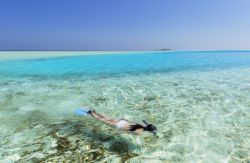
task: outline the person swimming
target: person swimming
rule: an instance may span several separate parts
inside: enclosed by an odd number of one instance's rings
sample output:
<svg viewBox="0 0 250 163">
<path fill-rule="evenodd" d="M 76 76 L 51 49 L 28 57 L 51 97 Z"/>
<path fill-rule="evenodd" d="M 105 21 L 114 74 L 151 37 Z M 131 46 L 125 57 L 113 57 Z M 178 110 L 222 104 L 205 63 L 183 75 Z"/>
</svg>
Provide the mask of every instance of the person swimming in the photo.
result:
<svg viewBox="0 0 250 163">
<path fill-rule="evenodd" d="M 144 120 L 142 121 L 146 124 L 144 125 L 142 125 L 138 123 L 136 123 L 123 119 L 118 120 L 110 118 L 107 117 L 98 113 L 94 110 L 89 110 L 88 113 L 93 117 L 100 121 L 101 121 L 110 126 L 113 126 L 117 128 L 118 130 L 127 132 L 131 132 L 135 134 L 141 134 L 145 131 L 148 131 L 152 133 L 156 136 L 158 135 L 156 133 L 157 129 L 154 125 L 150 124 L 149 124 Z"/>
</svg>

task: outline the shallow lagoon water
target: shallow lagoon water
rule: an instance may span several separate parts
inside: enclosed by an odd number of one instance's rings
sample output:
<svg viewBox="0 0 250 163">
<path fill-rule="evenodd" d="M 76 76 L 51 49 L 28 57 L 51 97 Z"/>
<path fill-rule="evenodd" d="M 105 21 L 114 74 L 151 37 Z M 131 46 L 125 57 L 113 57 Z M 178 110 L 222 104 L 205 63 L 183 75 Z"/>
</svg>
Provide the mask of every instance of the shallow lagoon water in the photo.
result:
<svg viewBox="0 0 250 163">
<path fill-rule="evenodd" d="M 250 162 L 250 52 L 246 51 L 177 52 L 172 51 L 138 54 L 99 55 L 21 60 L 5 61 L 0 62 L 0 157 L 1 162 L 56 162 L 64 160 L 66 162 L 181 162 Z M 74 114 L 74 110 L 81 106 L 86 106 L 114 118 L 124 118 L 134 121 L 140 122 L 145 119 L 157 126 L 159 139 L 148 133 L 139 136 L 121 133 L 89 117 L 79 117 Z"/>
</svg>

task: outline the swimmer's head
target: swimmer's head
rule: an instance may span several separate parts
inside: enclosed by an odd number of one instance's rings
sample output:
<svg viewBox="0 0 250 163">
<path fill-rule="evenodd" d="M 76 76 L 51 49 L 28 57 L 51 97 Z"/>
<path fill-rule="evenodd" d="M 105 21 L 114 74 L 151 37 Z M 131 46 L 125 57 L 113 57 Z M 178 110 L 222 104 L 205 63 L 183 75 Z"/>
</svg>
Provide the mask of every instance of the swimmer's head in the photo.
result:
<svg viewBox="0 0 250 163">
<path fill-rule="evenodd" d="M 147 130 L 148 131 L 152 131 L 150 132 L 155 131 L 158 129 L 156 127 L 151 124 L 150 124 L 145 127 Z"/>
<path fill-rule="evenodd" d="M 144 128 L 145 132 L 146 131 L 152 132 L 155 136 L 157 136 L 156 133 L 157 129 L 154 125 L 150 124 L 148 124 L 144 119 L 143 121 L 146 125 Z"/>
</svg>

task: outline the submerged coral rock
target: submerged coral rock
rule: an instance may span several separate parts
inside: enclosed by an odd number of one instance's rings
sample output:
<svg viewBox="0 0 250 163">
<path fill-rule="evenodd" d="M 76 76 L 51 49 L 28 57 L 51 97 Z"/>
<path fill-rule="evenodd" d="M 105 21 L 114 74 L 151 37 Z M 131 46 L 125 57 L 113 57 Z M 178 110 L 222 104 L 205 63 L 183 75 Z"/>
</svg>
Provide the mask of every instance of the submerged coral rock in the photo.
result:
<svg viewBox="0 0 250 163">
<path fill-rule="evenodd" d="M 100 102 L 104 102 L 108 100 L 108 98 L 100 96 L 99 97 L 95 97 L 94 100 Z"/>
<path fill-rule="evenodd" d="M 25 114 L 27 115 L 24 115 L 24 119 L 23 123 L 27 124 L 29 127 L 33 127 L 35 125 L 39 124 L 43 124 L 47 122 L 47 117 L 46 113 L 43 112 L 39 110 L 34 110 L 32 111 L 31 111 Z"/>
<path fill-rule="evenodd" d="M 146 101 L 153 101 L 158 99 L 158 97 L 156 96 L 145 96 L 144 99 Z"/>
<path fill-rule="evenodd" d="M 70 143 L 66 137 L 58 137 L 57 140 L 57 147 L 56 147 L 59 152 L 64 152 L 68 150 L 70 146 Z"/>
<path fill-rule="evenodd" d="M 48 123 L 49 119 L 48 120 L 48 115 L 45 113 L 39 110 L 34 110 L 24 114 L 21 118 L 20 122 L 19 123 L 16 127 L 15 133 L 16 132 L 20 132 L 25 129 L 30 129 L 37 125 L 41 124 L 45 124 Z"/>
<path fill-rule="evenodd" d="M 30 159 L 30 162 L 33 163 L 40 163 L 41 162 L 38 158 L 34 157 Z"/>
<path fill-rule="evenodd" d="M 126 162 L 131 159 L 138 156 L 138 154 L 134 153 L 127 153 L 123 155 L 122 154 L 121 161 L 122 162 Z"/>
<path fill-rule="evenodd" d="M 122 142 L 116 141 L 112 143 L 109 149 L 110 150 L 114 152 L 121 153 L 129 152 L 128 151 L 128 144 L 124 142 Z"/>
</svg>

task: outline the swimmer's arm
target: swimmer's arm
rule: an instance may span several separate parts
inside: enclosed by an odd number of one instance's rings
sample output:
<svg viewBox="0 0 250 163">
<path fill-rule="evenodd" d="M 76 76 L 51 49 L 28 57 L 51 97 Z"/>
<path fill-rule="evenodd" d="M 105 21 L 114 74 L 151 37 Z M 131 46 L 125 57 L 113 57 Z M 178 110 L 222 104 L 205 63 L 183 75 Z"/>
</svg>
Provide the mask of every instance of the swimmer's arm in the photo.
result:
<svg viewBox="0 0 250 163">
<path fill-rule="evenodd" d="M 137 135 L 141 135 L 142 134 L 144 130 L 142 129 L 138 129 L 134 131 L 128 131 L 130 130 L 125 128 L 124 130 L 120 130 L 119 133 L 123 134 L 124 133 L 132 133 Z"/>
<path fill-rule="evenodd" d="M 138 135 L 142 134 L 144 130 L 142 129 L 138 129 L 133 132 Z"/>
</svg>

